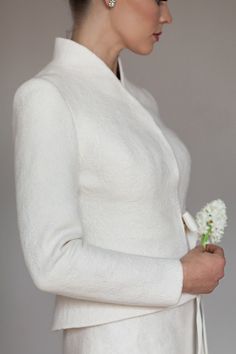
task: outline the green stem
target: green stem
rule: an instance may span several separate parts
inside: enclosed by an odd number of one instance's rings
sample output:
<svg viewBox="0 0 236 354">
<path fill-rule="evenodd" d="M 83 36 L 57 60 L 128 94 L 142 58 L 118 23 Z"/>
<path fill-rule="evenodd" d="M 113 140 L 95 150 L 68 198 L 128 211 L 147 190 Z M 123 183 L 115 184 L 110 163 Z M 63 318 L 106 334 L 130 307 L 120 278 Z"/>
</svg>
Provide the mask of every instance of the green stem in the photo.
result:
<svg viewBox="0 0 236 354">
<path fill-rule="evenodd" d="M 204 233 L 206 234 L 202 234 L 201 239 L 201 244 L 205 249 L 205 247 L 208 242 L 209 238 L 208 237 L 208 233 Z"/>
<path fill-rule="evenodd" d="M 208 228 L 207 233 L 203 233 L 201 237 L 201 242 L 200 242 L 203 247 L 205 248 L 207 243 L 209 243 L 209 236 L 211 235 L 212 231 L 212 221 L 211 219 L 208 223 L 207 221 Z"/>
</svg>

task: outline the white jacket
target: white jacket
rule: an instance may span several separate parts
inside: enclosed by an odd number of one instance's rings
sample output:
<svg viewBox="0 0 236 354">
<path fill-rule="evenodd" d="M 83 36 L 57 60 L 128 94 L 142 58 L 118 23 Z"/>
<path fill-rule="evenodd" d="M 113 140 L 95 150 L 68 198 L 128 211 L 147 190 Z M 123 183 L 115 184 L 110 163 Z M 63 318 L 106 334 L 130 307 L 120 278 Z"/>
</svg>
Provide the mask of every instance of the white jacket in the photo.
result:
<svg viewBox="0 0 236 354">
<path fill-rule="evenodd" d="M 17 209 L 19 232 L 25 261 L 35 285 L 41 290 L 56 294 L 56 300 L 52 330 L 73 327 L 89 326 L 160 311 L 168 307 L 174 307 L 200 296 L 182 293 L 183 279 L 183 270 L 180 258 L 195 246 L 197 235 L 193 218 L 185 209 L 185 200 L 189 182 L 191 159 L 188 151 L 183 143 L 174 132 L 165 126 L 160 117 L 157 102 L 149 91 L 132 83 L 125 77 L 120 56 L 118 60 L 121 82 L 102 60 L 86 47 L 69 39 L 56 37 L 53 58 L 41 71 L 18 87 L 15 93 L 13 105 L 13 125 L 15 152 L 15 176 Z"/>
</svg>

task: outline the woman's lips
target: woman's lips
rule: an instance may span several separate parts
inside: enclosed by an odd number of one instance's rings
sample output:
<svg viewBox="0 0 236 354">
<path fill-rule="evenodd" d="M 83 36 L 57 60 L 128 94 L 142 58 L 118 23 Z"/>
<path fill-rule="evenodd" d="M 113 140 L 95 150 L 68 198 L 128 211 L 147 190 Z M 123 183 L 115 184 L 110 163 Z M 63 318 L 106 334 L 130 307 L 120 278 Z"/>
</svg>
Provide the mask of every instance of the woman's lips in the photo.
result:
<svg viewBox="0 0 236 354">
<path fill-rule="evenodd" d="M 160 36 L 162 32 L 158 32 L 160 33 L 153 33 L 153 36 L 157 42 L 159 40 L 159 36 Z"/>
</svg>

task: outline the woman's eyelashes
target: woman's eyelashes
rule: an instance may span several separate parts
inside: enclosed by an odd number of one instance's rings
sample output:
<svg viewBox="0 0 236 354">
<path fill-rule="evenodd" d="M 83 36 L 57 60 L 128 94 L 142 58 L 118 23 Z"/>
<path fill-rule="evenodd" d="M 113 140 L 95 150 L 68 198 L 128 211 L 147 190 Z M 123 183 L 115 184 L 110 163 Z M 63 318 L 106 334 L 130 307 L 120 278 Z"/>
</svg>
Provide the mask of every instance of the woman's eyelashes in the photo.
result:
<svg viewBox="0 0 236 354">
<path fill-rule="evenodd" d="M 156 3 L 159 5 L 161 5 L 161 3 L 164 3 L 168 0 L 156 0 Z"/>
</svg>

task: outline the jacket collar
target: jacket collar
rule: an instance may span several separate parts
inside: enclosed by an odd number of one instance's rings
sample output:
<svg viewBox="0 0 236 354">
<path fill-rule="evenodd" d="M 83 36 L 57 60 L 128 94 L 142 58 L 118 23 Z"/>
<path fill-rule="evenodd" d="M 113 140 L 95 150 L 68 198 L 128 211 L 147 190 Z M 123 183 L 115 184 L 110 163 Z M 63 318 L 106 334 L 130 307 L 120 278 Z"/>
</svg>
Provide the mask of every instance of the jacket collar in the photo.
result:
<svg viewBox="0 0 236 354">
<path fill-rule="evenodd" d="M 171 146 L 162 130 L 164 127 L 160 119 L 158 121 L 158 108 L 154 99 L 147 91 L 135 85 L 125 77 L 120 55 L 118 58 L 118 62 L 121 80 L 120 81 L 113 72 L 101 58 L 85 46 L 70 39 L 59 37 L 55 37 L 54 50 L 52 63 L 53 73 L 55 69 L 54 64 L 64 68 L 63 70 L 73 75 L 73 82 L 77 75 L 79 79 L 78 84 L 82 80 L 88 83 L 91 91 L 102 95 L 113 108 L 119 110 L 123 103 L 127 114 L 134 115 L 139 119 L 143 120 L 144 124 L 149 126 L 156 135 L 159 141 L 168 152 L 173 178 L 178 182 L 180 175 L 177 161 Z"/>
<path fill-rule="evenodd" d="M 123 67 L 122 62 L 120 56 L 118 56 L 118 63 L 120 75 L 120 80 L 107 65 L 104 61 L 88 48 L 80 43 L 70 39 L 61 37 L 56 37 L 54 44 L 53 60 L 57 63 L 66 66 L 76 72 L 77 70 L 81 72 L 82 71 L 84 72 L 89 71 L 90 75 L 95 76 L 101 79 L 110 79 L 116 82 L 120 85 L 125 86 L 125 81 Z"/>
</svg>

